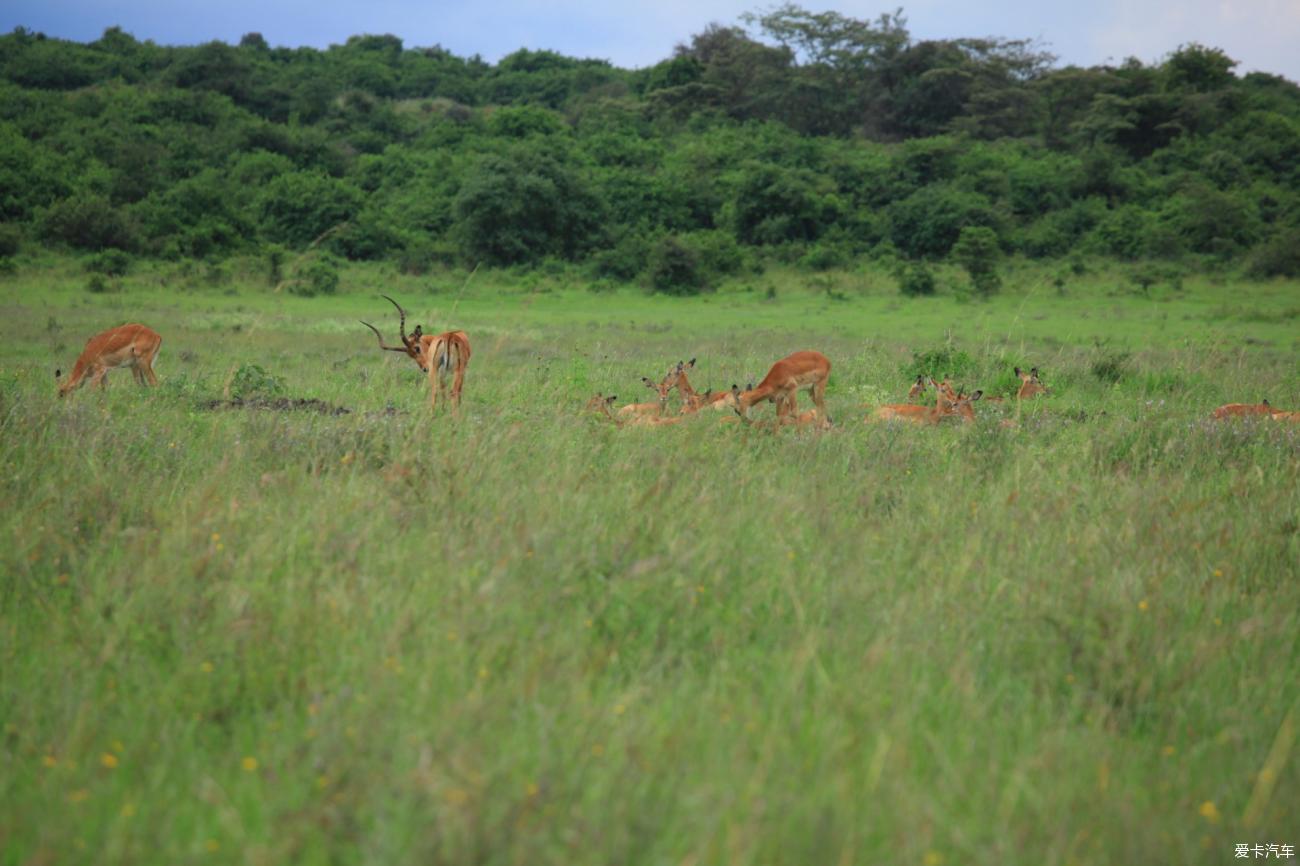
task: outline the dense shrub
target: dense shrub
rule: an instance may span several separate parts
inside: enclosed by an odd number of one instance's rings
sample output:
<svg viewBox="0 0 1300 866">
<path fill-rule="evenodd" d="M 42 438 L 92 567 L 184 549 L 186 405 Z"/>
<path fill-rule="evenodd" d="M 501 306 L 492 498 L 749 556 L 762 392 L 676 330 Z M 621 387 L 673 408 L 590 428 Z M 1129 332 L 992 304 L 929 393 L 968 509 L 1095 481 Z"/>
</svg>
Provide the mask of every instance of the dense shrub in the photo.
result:
<svg viewBox="0 0 1300 866">
<path fill-rule="evenodd" d="M 936 289 L 936 280 L 931 269 L 923 263 L 915 262 L 900 265 L 895 275 L 898 282 L 899 290 L 903 295 L 911 297 L 934 295 Z"/>
<path fill-rule="evenodd" d="M 991 203 L 984 196 L 947 186 L 928 186 L 889 207 L 890 230 L 889 236 L 897 248 L 911 258 L 945 257 L 957 241 L 963 228 L 971 226 L 997 227 L 1001 222 Z"/>
<path fill-rule="evenodd" d="M 340 282 L 337 260 L 327 255 L 319 255 L 304 267 L 289 284 L 289 292 L 304 297 L 311 297 L 319 295 L 331 295 L 336 292 Z"/>
<path fill-rule="evenodd" d="M 41 234 L 48 240 L 64 243 L 72 247 L 89 250 L 99 250 L 107 248 L 132 249 L 136 246 L 134 227 L 121 210 L 113 206 L 106 197 L 92 194 L 85 194 L 62 200 L 43 210 L 39 218 Z"/>
<path fill-rule="evenodd" d="M 1280 232 L 1264 243 L 1253 249 L 1247 261 L 1247 273 L 1251 276 L 1257 278 L 1278 277 L 1300 277 L 1300 228 L 1291 228 Z"/>
<path fill-rule="evenodd" d="M 977 293 L 987 296 L 997 292 L 1001 285 L 1001 280 L 997 272 L 997 265 L 1001 255 L 996 234 L 991 229 L 981 226 L 968 226 L 963 228 L 958 240 L 953 249 L 953 256 L 966 270 Z"/>
<path fill-rule="evenodd" d="M 131 258 L 127 253 L 116 249 L 108 249 L 93 256 L 86 262 L 86 270 L 91 273 L 100 274 L 111 277 L 122 277 L 130 270 Z"/>
<path fill-rule="evenodd" d="M 0 258 L 16 256 L 22 247 L 23 232 L 19 226 L 10 224 L 0 224 Z"/>
<path fill-rule="evenodd" d="M 707 285 L 706 275 L 697 252 L 675 236 L 664 236 L 654 246 L 650 255 L 648 274 L 651 286 L 656 291 L 674 295 L 688 295 L 699 294 Z"/>
</svg>

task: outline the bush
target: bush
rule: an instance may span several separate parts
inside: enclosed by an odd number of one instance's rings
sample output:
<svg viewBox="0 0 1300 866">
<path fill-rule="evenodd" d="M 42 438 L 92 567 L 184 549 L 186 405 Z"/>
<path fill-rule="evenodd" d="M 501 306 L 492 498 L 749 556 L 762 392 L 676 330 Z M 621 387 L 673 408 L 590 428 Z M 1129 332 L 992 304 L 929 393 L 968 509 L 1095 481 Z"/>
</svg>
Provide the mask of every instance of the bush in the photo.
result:
<svg viewBox="0 0 1300 866">
<path fill-rule="evenodd" d="M 7 258 L 17 255 L 21 248 L 23 236 L 19 226 L 11 224 L 0 224 L 0 258 Z"/>
<path fill-rule="evenodd" d="M 83 195 L 57 202 L 42 212 L 39 220 L 41 235 L 49 240 L 65 243 L 78 249 L 97 250 L 108 248 L 131 249 L 135 248 L 135 235 L 133 227 L 124 214 L 102 196 Z"/>
<path fill-rule="evenodd" d="M 591 256 L 591 265 L 593 273 L 599 278 L 628 282 L 635 280 L 645 269 L 650 253 L 650 243 L 640 235 L 627 235 L 611 248 L 602 249 Z"/>
<path fill-rule="evenodd" d="M 911 297 L 928 296 L 935 294 L 936 288 L 936 280 L 931 269 L 922 263 L 914 263 L 900 266 L 895 275 L 899 285 L 899 290 L 903 295 Z"/>
<path fill-rule="evenodd" d="M 973 359 L 966 353 L 956 349 L 949 344 L 923 352 L 913 354 L 912 361 L 901 366 L 901 373 L 909 381 L 920 375 L 949 376 L 961 376 L 973 370 L 975 365 Z"/>
<path fill-rule="evenodd" d="M 1106 384 L 1116 384 L 1122 380 L 1127 373 L 1127 364 L 1131 354 L 1127 352 L 1115 352 L 1106 354 L 1092 363 L 1090 371 L 1095 378 Z"/>
<path fill-rule="evenodd" d="M 340 280 L 337 267 L 337 260 L 330 256 L 320 256 L 305 267 L 289 285 L 289 292 L 302 297 L 313 297 L 319 295 L 333 295 L 337 290 Z"/>
<path fill-rule="evenodd" d="M 1286 277 L 1300 277 L 1300 228 L 1292 228 L 1279 233 L 1253 250 L 1247 260 L 1246 273 L 1253 278 Z"/>
<path fill-rule="evenodd" d="M 230 396 L 235 399 L 245 399 L 255 397 L 268 397 L 277 395 L 283 392 L 283 385 L 278 378 L 270 374 L 262 367 L 256 364 L 244 364 L 239 367 L 232 378 L 229 389 Z"/>
<path fill-rule="evenodd" d="M 990 202 L 984 196 L 944 186 L 928 186 L 889 207 L 890 237 L 896 246 L 911 258 L 938 257 L 946 256 L 958 240 L 963 228 L 973 226 L 996 227 L 1000 221 Z"/>
<path fill-rule="evenodd" d="M 1001 281 L 996 269 L 1001 256 L 996 234 L 989 228 L 981 226 L 968 226 L 962 229 L 959 239 L 953 250 L 954 257 L 966 269 L 977 292 L 984 296 L 992 295 L 1001 287 Z"/>
<path fill-rule="evenodd" d="M 120 277 L 126 275 L 130 269 L 131 259 L 127 253 L 117 249 L 107 249 L 93 256 L 88 260 L 85 267 L 87 272 L 112 277 Z"/>
<path fill-rule="evenodd" d="M 655 246 L 650 254 L 649 273 L 650 284 L 655 291 L 673 295 L 697 295 L 705 288 L 706 278 L 697 253 L 674 236 L 664 236 Z"/>
</svg>

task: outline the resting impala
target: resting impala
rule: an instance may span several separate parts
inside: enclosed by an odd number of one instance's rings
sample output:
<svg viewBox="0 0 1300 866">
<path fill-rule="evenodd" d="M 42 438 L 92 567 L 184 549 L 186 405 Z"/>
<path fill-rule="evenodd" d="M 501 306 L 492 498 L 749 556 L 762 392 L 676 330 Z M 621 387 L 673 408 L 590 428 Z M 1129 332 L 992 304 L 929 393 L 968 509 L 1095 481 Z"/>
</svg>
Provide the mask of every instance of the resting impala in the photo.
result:
<svg viewBox="0 0 1300 866">
<path fill-rule="evenodd" d="M 938 424 L 943 417 L 954 415 L 959 417 L 965 422 L 970 422 L 975 420 L 973 402 L 982 398 L 982 391 L 977 391 L 968 397 L 962 394 L 954 394 L 950 397 L 941 384 L 931 379 L 930 383 L 936 390 L 936 401 L 933 407 L 914 404 L 889 404 L 879 407 L 873 416 L 865 420 L 869 423 L 875 421 L 903 421 L 920 424 Z"/>
<path fill-rule="evenodd" d="M 1273 409 L 1268 400 L 1264 399 L 1260 404 L 1251 404 L 1233 403 L 1220 406 L 1213 411 L 1212 418 L 1219 420 L 1237 417 L 1270 416 L 1278 411 Z"/>
<path fill-rule="evenodd" d="M 130 367 L 137 384 L 156 385 L 158 380 L 152 369 L 152 363 L 160 348 L 161 336 L 143 324 L 126 324 L 97 334 L 88 340 L 69 377 L 58 385 L 59 396 L 65 396 L 88 381 L 102 388 L 106 386 L 106 377 L 109 370 L 120 367 Z M 61 377 L 61 370 L 56 370 L 56 380 Z"/>
<path fill-rule="evenodd" d="M 681 413 L 685 414 L 708 408 L 716 410 L 723 410 L 727 408 L 734 408 L 734 397 L 731 391 L 723 391 L 715 392 L 711 390 L 701 393 L 695 391 L 691 385 L 687 376 L 687 370 L 694 368 L 696 358 L 692 358 L 689 362 L 679 362 L 677 369 L 677 388 L 683 399 Z M 746 388 L 752 390 L 754 384 L 750 383 Z"/>
<path fill-rule="evenodd" d="M 656 392 L 656 400 L 649 402 L 628 404 L 619 408 L 617 414 L 620 419 L 628 421 L 638 418 L 659 417 L 666 414 L 668 400 L 671 391 L 675 384 L 675 373 L 671 371 L 664 379 L 657 383 L 647 377 L 642 377 L 643 385 Z"/>
<path fill-rule="evenodd" d="M 618 416 L 611 411 L 611 407 L 617 399 L 616 395 L 606 396 L 602 394 L 598 394 L 589 400 L 586 406 L 586 410 L 603 416 L 612 422 L 616 427 L 633 426 L 663 426 L 675 424 L 685 420 L 683 416 L 663 416 L 651 414 Z"/>
<path fill-rule="evenodd" d="M 454 411 L 458 413 L 465 375 L 472 351 L 465 331 L 455 330 L 436 335 L 425 335 L 418 324 L 409 338 L 405 332 L 405 311 L 397 302 L 383 294 L 399 311 L 399 335 L 403 345 L 399 347 L 388 346 L 377 329 L 365 321 L 360 322 L 374 332 L 382 350 L 403 352 L 416 361 L 421 370 L 428 375 L 431 389 L 431 407 L 435 412 L 439 394 L 447 390 L 447 378 L 451 378 L 450 396 Z"/>
<path fill-rule="evenodd" d="M 1050 392 L 1041 384 L 1036 366 L 1026 373 L 1018 367 L 1014 367 L 1014 373 L 1021 379 L 1022 383 L 1017 393 L 1017 399 L 1024 400 L 1040 395 L 1045 395 Z"/>
<path fill-rule="evenodd" d="M 732 385 L 732 394 L 736 401 L 735 410 L 742 420 L 749 423 L 748 409 L 761 402 L 769 401 L 775 404 L 778 419 L 784 418 L 792 409 L 792 398 L 800 388 L 807 388 L 812 399 L 823 417 L 828 417 L 824 398 L 831 367 L 829 360 L 821 353 L 814 351 L 799 351 L 775 363 L 757 387 L 742 392 L 737 385 Z"/>
</svg>

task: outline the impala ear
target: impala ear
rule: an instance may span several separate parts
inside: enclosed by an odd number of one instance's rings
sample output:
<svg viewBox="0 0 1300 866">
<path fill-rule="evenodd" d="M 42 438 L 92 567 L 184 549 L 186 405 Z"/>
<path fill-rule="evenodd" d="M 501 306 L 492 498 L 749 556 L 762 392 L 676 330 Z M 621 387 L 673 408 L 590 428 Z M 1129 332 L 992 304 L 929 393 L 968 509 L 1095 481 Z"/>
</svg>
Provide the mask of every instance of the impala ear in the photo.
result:
<svg viewBox="0 0 1300 866">
<path fill-rule="evenodd" d="M 1269 400 L 1265 397 L 1262 401 L 1262 405 L 1266 406 L 1266 407 L 1270 406 Z M 58 375 L 56 371 L 56 376 Z"/>
<path fill-rule="evenodd" d="M 977 390 L 970 398 L 970 401 L 973 402 L 981 399 L 983 393 L 982 390 Z"/>
<path fill-rule="evenodd" d="M 1040 375 L 1039 374 L 1037 367 L 1033 367 L 1030 371 L 1031 377 L 1036 378 Z"/>
<path fill-rule="evenodd" d="M 57 379 L 61 377 L 61 369 L 56 369 L 55 375 Z M 1267 399 L 1263 402 L 1267 405 Z"/>
<path fill-rule="evenodd" d="M 648 387 L 653 389 L 657 386 L 653 383 L 648 377 L 642 377 L 642 382 Z"/>
<path fill-rule="evenodd" d="M 1014 373 L 1018 378 L 1021 374 L 1021 369 L 1017 366 L 1015 367 L 1014 368 Z"/>
<path fill-rule="evenodd" d="M 687 364 L 687 367 L 693 368 L 696 362 L 696 358 L 692 358 Z"/>
<path fill-rule="evenodd" d="M 606 404 L 611 404 L 618 399 L 616 395 L 612 395 L 604 399 Z"/>
</svg>

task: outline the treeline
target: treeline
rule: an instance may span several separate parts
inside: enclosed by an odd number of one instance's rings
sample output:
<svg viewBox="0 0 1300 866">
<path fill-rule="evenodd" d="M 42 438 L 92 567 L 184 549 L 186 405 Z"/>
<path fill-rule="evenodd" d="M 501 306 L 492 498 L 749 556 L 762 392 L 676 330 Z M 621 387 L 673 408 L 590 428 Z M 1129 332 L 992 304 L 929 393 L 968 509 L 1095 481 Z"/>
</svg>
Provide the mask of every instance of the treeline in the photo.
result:
<svg viewBox="0 0 1300 866">
<path fill-rule="evenodd" d="M 1131 60 L 1118 67 L 1060 68 L 1031 42 L 999 39 L 913 40 L 900 12 L 865 21 L 788 6 L 730 27 L 711 25 L 653 67 L 634 71 L 545 51 L 518 51 L 493 64 L 435 48 L 408 48 L 395 36 L 358 36 L 326 50 L 275 48 L 253 33 L 234 46 L 163 47 L 111 28 L 89 45 L 53 39 L 20 28 L 0 39 L 0 257 L 33 243 L 163 257 L 213 257 L 266 250 L 273 259 L 309 247 L 352 259 L 388 259 L 415 273 L 440 264 L 530 265 L 553 258 L 583 263 L 597 279 L 647 282 L 669 291 L 697 291 L 722 276 L 778 260 L 826 270 L 865 256 L 916 261 L 956 258 L 975 274 L 998 254 L 1045 258 L 1077 254 L 1243 266 L 1254 275 L 1300 275 L 1300 87 L 1276 75 L 1234 75 L 1235 61 L 1213 47 L 1184 45 L 1155 66 Z"/>
</svg>

